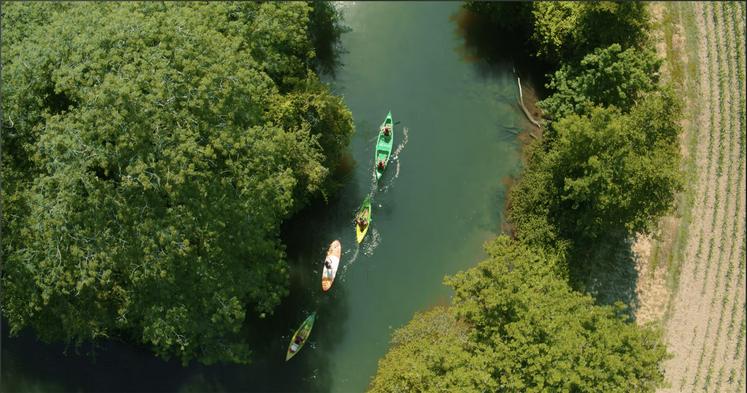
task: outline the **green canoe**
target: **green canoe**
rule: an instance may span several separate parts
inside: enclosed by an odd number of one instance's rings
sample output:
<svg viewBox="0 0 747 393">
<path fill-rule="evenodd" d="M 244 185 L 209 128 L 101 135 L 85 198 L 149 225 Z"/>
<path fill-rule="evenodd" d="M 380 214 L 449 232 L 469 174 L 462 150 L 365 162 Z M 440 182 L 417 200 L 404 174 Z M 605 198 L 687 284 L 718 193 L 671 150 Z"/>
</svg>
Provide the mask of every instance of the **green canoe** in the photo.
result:
<svg viewBox="0 0 747 393">
<path fill-rule="evenodd" d="M 377 181 L 381 178 L 390 158 L 393 144 L 394 129 L 393 126 L 394 124 L 390 110 L 386 118 L 380 127 L 376 148 L 375 161 L 374 162 Z M 388 135 L 384 130 L 388 129 Z"/>
<path fill-rule="evenodd" d="M 293 336 L 291 340 L 287 351 L 286 360 L 287 361 L 300 351 L 300 350 L 307 341 L 313 326 L 315 320 L 316 312 L 313 312 L 302 324 L 296 331 Z"/>
</svg>

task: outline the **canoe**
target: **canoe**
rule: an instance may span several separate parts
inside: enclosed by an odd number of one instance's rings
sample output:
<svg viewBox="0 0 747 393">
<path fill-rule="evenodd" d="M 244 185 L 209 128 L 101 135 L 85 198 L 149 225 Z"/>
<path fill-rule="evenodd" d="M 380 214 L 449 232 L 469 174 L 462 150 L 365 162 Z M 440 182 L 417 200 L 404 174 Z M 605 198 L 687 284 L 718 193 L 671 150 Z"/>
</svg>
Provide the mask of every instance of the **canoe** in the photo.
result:
<svg viewBox="0 0 747 393">
<path fill-rule="evenodd" d="M 291 339 L 289 346 L 287 351 L 286 360 L 287 361 L 300 351 L 300 350 L 307 341 L 313 326 L 315 320 L 316 312 L 313 312 L 302 324 L 296 331 Z M 296 338 L 299 337 L 298 343 L 296 343 Z"/>
<path fill-rule="evenodd" d="M 339 265 L 341 254 L 341 244 L 338 240 L 334 240 L 331 244 L 327 252 L 327 255 L 325 259 L 325 266 L 323 267 L 322 278 L 322 289 L 326 292 L 331 288 Z M 327 263 L 329 263 L 330 268 L 327 268 Z"/>
<path fill-rule="evenodd" d="M 365 236 L 371 223 L 372 219 L 371 196 L 367 196 L 357 214 L 356 215 L 356 221 L 355 225 L 357 242 L 360 244 Z M 364 218 L 367 224 L 362 228 L 358 225 L 357 221 L 360 217 Z"/>
<path fill-rule="evenodd" d="M 376 147 L 375 162 L 374 162 L 376 177 L 379 181 L 388 164 L 389 158 L 390 158 L 393 144 L 394 131 L 393 127 L 394 123 L 392 118 L 391 111 L 389 111 L 386 118 L 380 127 Z M 385 129 L 389 129 L 389 135 L 385 135 Z M 383 169 L 379 166 L 382 161 L 383 163 Z"/>
</svg>

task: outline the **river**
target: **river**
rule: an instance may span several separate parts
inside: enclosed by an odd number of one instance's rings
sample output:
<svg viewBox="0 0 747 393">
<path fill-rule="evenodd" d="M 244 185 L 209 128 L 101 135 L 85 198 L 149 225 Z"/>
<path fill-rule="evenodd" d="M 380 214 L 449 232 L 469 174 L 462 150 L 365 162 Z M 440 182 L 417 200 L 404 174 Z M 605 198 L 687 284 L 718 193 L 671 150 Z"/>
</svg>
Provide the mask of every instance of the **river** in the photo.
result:
<svg viewBox="0 0 747 393">
<path fill-rule="evenodd" d="M 253 338 L 256 362 L 249 366 L 181 366 L 178 362 L 156 359 L 147 349 L 113 341 L 95 349 L 95 358 L 90 357 L 91 348 L 82 348 L 79 354 L 58 344 L 39 344 L 28 331 L 15 339 L 3 334 L 0 390 L 48 392 L 69 391 L 290 391 L 363 392 L 376 370 L 378 359 L 386 353 L 392 331 L 406 323 L 414 313 L 449 301 L 450 289 L 441 284 L 444 276 L 471 267 L 485 257 L 481 244 L 500 233 L 507 178 L 520 170 L 520 144 L 512 130 L 526 125 L 516 101 L 517 89 L 510 62 L 489 65 L 465 55 L 464 38 L 458 34 L 455 18 L 461 2 L 344 3 L 340 4 L 350 32 L 343 35 L 342 65 L 330 82 L 353 112 L 356 129 L 350 148 L 355 164 L 340 192 L 327 203 L 316 203 L 286 225 L 284 231 L 291 270 L 290 295 L 269 319 L 248 321 L 247 334 Z M 378 187 L 371 179 L 376 131 L 390 109 L 396 122 L 394 141 L 399 152 Z M 325 295 L 320 288 L 320 267 L 328 244 L 338 238 L 344 246 L 341 267 L 332 290 Z M 309 342 L 297 356 L 286 363 L 284 357 L 290 334 L 312 310 L 319 314 Z M 359 204 L 369 192 L 374 194 L 373 224 L 362 246 L 356 249 L 352 217 Z"/>
</svg>

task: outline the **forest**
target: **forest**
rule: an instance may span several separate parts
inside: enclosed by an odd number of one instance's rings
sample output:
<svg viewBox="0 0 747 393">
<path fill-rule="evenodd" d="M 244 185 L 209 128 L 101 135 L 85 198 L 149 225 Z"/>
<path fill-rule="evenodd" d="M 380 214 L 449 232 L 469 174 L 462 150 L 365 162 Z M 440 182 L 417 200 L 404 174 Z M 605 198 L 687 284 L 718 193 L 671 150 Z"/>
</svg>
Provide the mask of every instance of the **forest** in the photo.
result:
<svg viewBox="0 0 747 393">
<path fill-rule="evenodd" d="M 287 293 L 288 267 L 279 233 L 280 223 L 313 199 L 334 193 L 335 181 L 333 175 L 353 132 L 351 112 L 317 77 L 322 59 L 315 56 L 317 47 L 329 54 L 331 40 L 341 29 L 329 3 L 241 3 L 7 3 L 3 4 L 2 253 L 2 311 L 13 334 L 29 326 L 41 339 L 79 344 L 103 338 L 122 338 L 151 348 L 159 356 L 187 361 L 247 363 L 252 352 L 247 343 L 247 312 L 262 317 L 271 314 Z"/>
</svg>

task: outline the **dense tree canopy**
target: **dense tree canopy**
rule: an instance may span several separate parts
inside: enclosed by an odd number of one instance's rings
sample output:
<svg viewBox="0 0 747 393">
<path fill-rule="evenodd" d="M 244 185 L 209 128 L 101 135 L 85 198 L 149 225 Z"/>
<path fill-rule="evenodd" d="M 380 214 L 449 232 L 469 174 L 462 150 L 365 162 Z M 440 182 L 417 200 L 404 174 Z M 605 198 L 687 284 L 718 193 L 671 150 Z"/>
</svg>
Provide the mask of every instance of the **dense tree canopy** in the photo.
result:
<svg viewBox="0 0 747 393">
<path fill-rule="evenodd" d="M 614 230 L 624 229 L 631 233 L 648 230 L 655 219 L 668 211 L 681 184 L 677 140 L 680 130 L 677 121 L 679 114 L 678 102 L 668 91 L 647 94 L 627 115 L 614 108 L 592 108 L 590 115 L 582 116 L 572 114 L 557 121 L 554 125 L 558 134 L 548 151 L 537 153 L 521 181 L 511 193 L 512 209 L 510 215 L 521 235 L 533 236 L 538 226 L 534 221 L 547 217 L 552 226 L 550 230 L 555 229 L 567 239 L 593 239 Z"/>
<path fill-rule="evenodd" d="M 582 2 L 567 1 L 551 2 L 499 2 L 465 1 L 465 8 L 484 16 L 506 33 L 511 35 L 510 39 L 527 40 L 536 55 L 556 65 L 571 60 L 577 61 L 597 48 L 605 48 L 614 43 L 622 45 L 624 49 L 641 46 L 645 43 L 648 24 L 648 17 L 645 4 L 640 2 L 622 2 L 604 1 Z"/>
<path fill-rule="evenodd" d="M 370 392 L 417 392 L 440 391 L 478 392 L 485 391 L 477 387 L 488 387 L 493 385 L 490 368 L 481 361 L 476 362 L 470 349 L 469 336 L 469 327 L 457 319 L 451 307 L 438 307 L 426 312 L 416 314 L 406 326 L 396 330 L 392 337 L 390 351 L 379 363 L 379 371 L 374 378 L 370 387 Z"/>
<path fill-rule="evenodd" d="M 645 42 L 648 24 L 646 4 L 641 2 L 616 2 L 608 1 L 578 2 L 563 1 L 559 2 L 533 2 L 533 40 L 537 46 L 537 54 L 549 60 L 557 62 L 579 59 L 597 48 L 604 48 L 614 43 L 622 44 L 624 49 L 633 46 L 638 46 Z"/>
<path fill-rule="evenodd" d="M 391 351 L 380 361 L 378 371 L 370 386 L 370 392 L 409 392 L 449 391 L 472 392 L 496 391 L 519 392 L 564 391 L 589 392 L 636 392 L 654 391 L 664 380 L 659 364 L 666 356 L 666 349 L 661 343 L 659 330 L 651 327 L 640 328 L 626 319 L 622 306 L 597 306 L 591 297 L 571 290 L 564 278 L 558 257 L 534 247 L 527 247 L 502 235 L 486 247 L 490 259 L 445 281 L 456 290 L 451 306 L 416 315 L 412 321 L 393 334 Z"/>
<path fill-rule="evenodd" d="M 620 44 L 615 43 L 606 48 L 599 48 L 584 57 L 579 64 L 564 64 L 551 77 L 548 87 L 554 93 L 539 103 L 547 117 L 557 119 L 574 113 L 580 115 L 588 114 L 593 106 L 614 106 L 627 113 L 639 96 L 658 89 L 658 72 L 661 62 L 652 50 L 641 50 L 634 48 L 623 50 Z"/>
<path fill-rule="evenodd" d="M 10 3 L 3 5 L 3 162 L 2 310 L 14 333 L 30 325 L 42 338 L 78 342 L 113 335 L 125 335 L 152 347 L 161 356 L 187 360 L 247 362 L 250 350 L 239 333 L 247 311 L 263 315 L 272 311 L 286 292 L 287 267 L 278 235 L 280 222 L 302 206 L 311 195 L 327 192 L 330 171 L 344 152 L 352 131 L 351 115 L 338 97 L 333 96 L 312 70 L 315 54 L 309 16 L 313 8 L 305 3 L 126 3 L 30 4 Z"/>
</svg>

